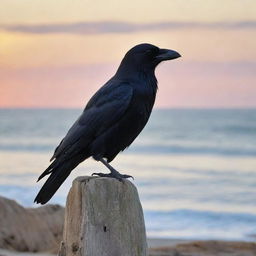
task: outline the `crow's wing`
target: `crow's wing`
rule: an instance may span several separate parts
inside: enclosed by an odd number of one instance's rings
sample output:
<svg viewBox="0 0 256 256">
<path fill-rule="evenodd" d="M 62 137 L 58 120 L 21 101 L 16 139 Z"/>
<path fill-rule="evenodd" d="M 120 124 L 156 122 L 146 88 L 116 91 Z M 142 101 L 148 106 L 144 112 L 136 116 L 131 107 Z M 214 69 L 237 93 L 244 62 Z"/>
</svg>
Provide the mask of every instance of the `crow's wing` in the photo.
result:
<svg viewBox="0 0 256 256">
<path fill-rule="evenodd" d="M 84 148 L 98 136 L 103 132 L 116 123 L 124 114 L 128 108 L 132 98 L 133 94 L 133 87 L 126 83 L 120 84 L 108 83 L 97 91 L 95 95 L 91 98 L 86 107 L 81 115 L 73 125 L 70 129 L 67 134 L 56 149 L 52 158 L 50 159 L 52 160 L 64 154 L 68 159 Z"/>
</svg>

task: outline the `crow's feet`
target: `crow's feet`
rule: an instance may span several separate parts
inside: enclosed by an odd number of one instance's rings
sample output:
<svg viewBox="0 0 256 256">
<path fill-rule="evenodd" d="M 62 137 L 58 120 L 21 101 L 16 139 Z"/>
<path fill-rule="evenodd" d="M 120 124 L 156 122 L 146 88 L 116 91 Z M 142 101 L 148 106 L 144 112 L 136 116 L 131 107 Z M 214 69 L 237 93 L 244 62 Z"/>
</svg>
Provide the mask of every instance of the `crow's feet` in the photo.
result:
<svg viewBox="0 0 256 256">
<path fill-rule="evenodd" d="M 134 178 L 132 176 L 124 174 L 120 174 L 119 172 L 112 172 L 107 174 L 101 173 L 93 173 L 92 176 L 95 176 L 96 175 L 100 177 L 105 177 L 114 178 L 120 181 L 123 181 L 123 179 L 132 178 L 134 181 Z"/>
</svg>

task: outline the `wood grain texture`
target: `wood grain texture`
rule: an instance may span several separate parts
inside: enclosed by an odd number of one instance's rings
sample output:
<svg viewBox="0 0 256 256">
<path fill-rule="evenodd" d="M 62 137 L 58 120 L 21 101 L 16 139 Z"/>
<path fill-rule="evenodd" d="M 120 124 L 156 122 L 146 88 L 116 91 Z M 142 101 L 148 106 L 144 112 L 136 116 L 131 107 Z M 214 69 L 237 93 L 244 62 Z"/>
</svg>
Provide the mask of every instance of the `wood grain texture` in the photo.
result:
<svg viewBox="0 0 256 256">
<path fill-rule="evenodd" d="M 136 187 L 129 181 L 120 182 L 115 179 L 110 178 L 88 177 L 79 177 L 74 180 L 67 199 L 63 240 L 59 254 L 61 256 L 130 256 L 147 256 L 147 246 L 143 213 Z"/>
</svg>

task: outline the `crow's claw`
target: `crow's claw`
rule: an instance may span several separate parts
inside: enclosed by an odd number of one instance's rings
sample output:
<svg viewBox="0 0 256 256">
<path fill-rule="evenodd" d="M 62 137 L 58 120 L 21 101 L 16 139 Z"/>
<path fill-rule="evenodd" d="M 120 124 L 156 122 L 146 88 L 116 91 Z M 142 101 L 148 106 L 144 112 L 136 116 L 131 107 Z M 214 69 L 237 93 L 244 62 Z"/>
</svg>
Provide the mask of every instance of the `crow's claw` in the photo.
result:
<svg viewBox="0 0 256 256">
<path fill-rule="evenodd" d="M 95 176 L 96 175 L 100 177 L 105 177 L 114 178 L 120 181 L 123 181 L 123 179 L 132 178 L 134 181 L 134 178 L 132 176 L 124 174 L 120 174 L 119 172 L 115 173 L 106 173 L 108 174 L 100 173 L 93 173 L 92 176 Z"/>
<path fill-rule="evenodd" d="M 132 178 L 134 181 L 134 177 L 130 175 L 122 174 L 121 173 L 122 178 L 127 179 L 128 178 Z"/>
<path fill-rule="evenodd" d="M 103 177 L 112 177 L 111 174 L 111 173 L 106 174 L 102 173 L 92 173 L 91 177 L 92 176 L 96 176 Z"/>
</svg>

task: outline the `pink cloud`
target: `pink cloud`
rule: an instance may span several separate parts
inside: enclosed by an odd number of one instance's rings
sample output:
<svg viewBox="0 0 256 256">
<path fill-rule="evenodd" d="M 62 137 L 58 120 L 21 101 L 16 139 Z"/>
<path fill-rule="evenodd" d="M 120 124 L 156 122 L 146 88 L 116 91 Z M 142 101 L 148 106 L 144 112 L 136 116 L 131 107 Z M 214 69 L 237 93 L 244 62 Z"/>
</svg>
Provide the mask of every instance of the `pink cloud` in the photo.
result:
<svg viewBox="0 0 256 256">
<path fill-rule="evenodd" d="M 229 22 L 200 22 L 196 21 L 180 22 L 177 21 L 148 23 L 135 23 L 116 21 L 83 22 L 70 23 L 38 24 L 22 24 L 4 25 L 0 26 L 3 29 L 7 31 L 37 34 L 65 33 L 78 34 L 95 34 L 118 33 L 131 33 L 145 31 L 157 31 L 175 29 L 217 29 L 256 29 L 256 21 L 252 21 L 243 20 L 245 21 Z"/>
</svg>

